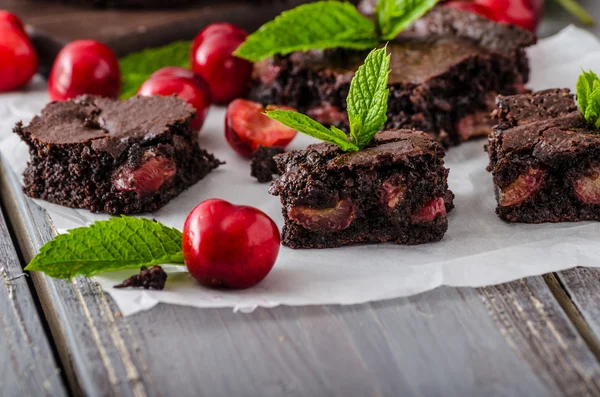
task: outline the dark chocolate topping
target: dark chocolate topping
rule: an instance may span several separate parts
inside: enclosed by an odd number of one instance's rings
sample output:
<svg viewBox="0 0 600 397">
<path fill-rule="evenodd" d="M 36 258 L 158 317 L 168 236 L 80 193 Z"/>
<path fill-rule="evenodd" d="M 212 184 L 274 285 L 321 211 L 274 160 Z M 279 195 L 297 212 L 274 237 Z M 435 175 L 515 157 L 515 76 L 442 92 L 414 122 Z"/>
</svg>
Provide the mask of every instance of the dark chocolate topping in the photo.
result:
<svg viewBox="0 0 600 397">
<path fill-rule="evenodd" d="M 319 163 L 324 160 L 329 168 L 339 168 L 370 167 L 402 161 L 406 161 L 411 157 L 420 156 L 426 153 L 442 157 L 444 153 L 442 147 L 427 134 L 419 131 L 405 129 L 384 131 L 377 133 L 371 144 L 367 147 L 357 152 L 343 152 L 338 146 L 327 143 L 321 143 L 308 146 L 306 150 L 288 152 L 274 157 L 280 169 L 288 171 L 297 165 Z M 313 158 L 318 155 L 318 160 Z"/>
<path fill-rule="evenodd" d="M 599 131 L 588 123 L 577 108 L 573 96 L 568 89 L 554 89 L 537 92 L 533 94 L 518 95 L 498 98 L 499 114 L 502 122 L 494 128 L 492 138 L 498 141 L 497 150 L 504 156 L 510 153 L 515 153 L 530 150 L 533 156 L 542 160 L 558 155 L 569 156 L 584 150 L 588 147 L 600 145 L 600 136 Z"/>
<path fill-rule="evenodd" d="M 25 134 L 29 135 L 30 139 L 45 144 L 63 145 L 81 143 L 92 141 L 92 147 L 97 150 L 108 150 L 118 146 L 119 142 L 131 139 L 143 141 L 149 140 L 169 132 L 169 127 L 177 124 L 190 122 L 195 114 L 194 109 L 184 101 L 174 96 L 168 97 L 159 96 L 145 97 L 136 97 L 123 101 L 112 99 L 90 96 L 81 96 L 76 99 L 62 102 L 53 102 L 47 105 L 42 111 L 41 116 L 36 116 L 29 125 L 23 129 Z"/>
<path fill-rule="evenodd" d="M 495 100 L 498 108 L 497 115 L 500 120 L 518 125 L 528 124 L 532 122 L 546 120 L 577 111 L 577 105 L 574 98 L 569 89 L 549 89 L 530 94 L 522 95 L 500 96 Z"/>
<path fill-rule="evenodd" d="M 433 9 L 414 23 L 412 27 L 402 32 L 401 37 L 428 37 L 435 35 L 442 37 L 453 37 L 469 39 L 488 51 L 511 57 L 520 49 L 535 44 L 537 39 L 534 34 L 518 26 L 495 22 L 474 13 L 449 7 L 439 6 Z"/>
</svg>

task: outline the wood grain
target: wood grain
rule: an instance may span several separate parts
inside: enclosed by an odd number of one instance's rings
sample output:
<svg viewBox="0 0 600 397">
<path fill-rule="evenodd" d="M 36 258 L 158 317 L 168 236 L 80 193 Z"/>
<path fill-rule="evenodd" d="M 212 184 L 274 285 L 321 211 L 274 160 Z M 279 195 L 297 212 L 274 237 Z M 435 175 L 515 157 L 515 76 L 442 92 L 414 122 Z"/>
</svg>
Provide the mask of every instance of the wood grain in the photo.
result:
<svg viewBox="0 0 600 397">
<path fill-rule="evenodd" d="M 66 395 L 66 391 L 43 325 L 40 318 L 26 278 L 23 275 L 21 264 L 6 225 L 4 216 L 0 207 L 0 386 L 1 394 L 7 396 L 61 396 Z M 0 181 L 0 191 L 6 188 Z"/>
<path fill-rule="evenodd" d="M 234 313 L 229 309 L 199 309 L 162 304 L 149 311 L 123 319 L 111 299 L 92 281 L 79 278 L 70 283 L 35 274 L 33 279 L 75 394 L 140 396 L 149 395 L 204 396 L 423 396 L 517 395 L 546 396 L 595 396 L 600 394 L 600 365 L 540 277 L 479 290 L 442 288 L 414 297 L 354 306 L 282 307 L 258 310 L 251 314 Z M 11 187 L 2 191 L 2 196 L 19 240 L 25 259 L 29 259 L 54 233 L 43 210 L 21 195 L 16 177 L 0 170 L 3 183 Z"/>
</svg>

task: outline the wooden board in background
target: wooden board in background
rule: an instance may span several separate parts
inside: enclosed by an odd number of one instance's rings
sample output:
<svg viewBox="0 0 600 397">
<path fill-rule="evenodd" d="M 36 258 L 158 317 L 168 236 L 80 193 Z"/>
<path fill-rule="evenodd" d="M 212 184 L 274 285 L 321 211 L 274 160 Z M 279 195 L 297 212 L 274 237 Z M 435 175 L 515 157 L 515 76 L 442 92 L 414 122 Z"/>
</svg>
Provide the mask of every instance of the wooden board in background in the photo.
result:
<svg viewBox="0 0 600 397">
<path fill-rule="evenodd" d="M 100 41 L 108 45 L 120 56 L 149 47 L 164 45 L 176 40 L 191 39 L 204 27 L 211 23 L 226 21 L 237 25 L 249 31 L 253 31 L 283 11 L 309 1 L 305 0 L 250 1 L 240 0 L 207 0 L 205 4 L 173 9 L 149 10 L 93 9 L 36 0 L 0 0 L 0 9 L 7 9 L 16 13 L 27 25 L 41 60 L 43 74 L 47 71 L 59 49 L 66 43 L 78 39 L 92 39 Z"/>
</svg>

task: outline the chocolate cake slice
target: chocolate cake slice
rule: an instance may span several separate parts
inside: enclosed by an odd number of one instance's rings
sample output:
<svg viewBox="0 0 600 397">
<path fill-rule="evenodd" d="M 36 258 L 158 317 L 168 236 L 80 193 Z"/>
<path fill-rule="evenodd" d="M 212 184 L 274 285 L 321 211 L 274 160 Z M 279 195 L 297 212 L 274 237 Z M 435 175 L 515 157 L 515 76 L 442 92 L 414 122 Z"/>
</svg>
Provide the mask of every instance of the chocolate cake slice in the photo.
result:
<svg viewBox="0 0 600 397">
<path fill-rule="evenodd" d="M 494 108 L 494 98 L 499 94 L 515 94 L 524 90 L 523 86 L 528 80 L 529 68 L 524 49 L 536 42 L 535 35 L 518 27 L 497 23 L 474 14 L 452 8 L 440 6 L 433 9 L 387 46 L 392 58 L 389 82 L 389 96 L 387 128 L 414 128 L 428 132 L 445 145 L 454 145 L 471 138 L 488 135 L 492 124 L 489 114 Z M 250 98 L 264 104 L 279 104 L 291 106 L 323 123 L 347 129 L 346 100 L 351 79 L 367 52 L 341 49 L 301 52 L 267 59 L 255 64 L 253 75 L 253 86 Z"/>
<path fill-rule="evenodd" d="M 89 96 L 83 96 L 64 102 L 52 102 L 43 109 L 40 116 L 36 116 L 28 126 L 18 123 L 14 131 L 29 145 L 31 158 L 24 175 L 24 192 L 31 197 L 74 208 L 84 208 L 94 212 L 105 212 L 109 214 L 132 214 L 156 211 L 222 163 L 198 146 L 197 136 L 190 128 L 190 122 L 196 114 L 192 106 L 174 96 L 135 97 L 125 101 Z"/>
<path fill-rule="evenodd" d="M 526 95 L 499 97 L 497 116 L 500 122 L 493 130 L 489 143 L 490 164 L 488 170 L 492 172 L 498 205 L 496 212 L 505 221 L 532 223 L 589 220 L 600 220 L 600 130 L 588 124 L 578 109 L 573 96 L 568 89 L 553 89 Z"/>
<path fill-rule="evenodd" d="M 392 242 L 398 244 L 418 244 L 442 240 L 448 226 L 446 214 L 453 206 L 453 194 L 448 190 L 447 179 L 448 171 L 443 164 L 444 152 L 441 146 L 424 133 L 411 130 L 392 130 L 378 133 L 368 147 L 357 152 L 342 152 L 338 146 L 327 143 L 311 145 L 307 149 L 288 152 L 274 157 L 282 175 L 270 185 L 270 193 L 280 197 L 285 221 L 282 233 L 282 243 L 292 248 L 329 248 L 352 244 Z"/>
</svg>

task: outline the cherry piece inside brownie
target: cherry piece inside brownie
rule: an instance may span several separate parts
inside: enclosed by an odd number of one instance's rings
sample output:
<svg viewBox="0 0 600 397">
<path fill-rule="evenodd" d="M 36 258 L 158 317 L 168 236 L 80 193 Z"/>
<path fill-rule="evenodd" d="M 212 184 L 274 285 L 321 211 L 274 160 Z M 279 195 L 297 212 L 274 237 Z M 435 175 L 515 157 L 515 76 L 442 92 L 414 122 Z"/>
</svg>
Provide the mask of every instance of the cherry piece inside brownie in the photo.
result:
<svg viewBox="0 0 600 397">
<path fill-rule="evenodd" d="M 453 145 L 474 137 L 488 136 L 492 123 L 489 113 L 494 110 L 494 100 L 497 94 L 511 95 L 521 92 L 528 79 L 529 70 L 524 48 L 535 43 L 535 36 L 519 27 L 497 23 L 466 11 L 441 6 L 435 8 L 402 33 L 396 41 L 388 43 L 387 47 L 392 56 L 389 80 L 389 96 L 387 128 L 414 128 L 429 132 L 445 145 Z M 253 75 L 254 84 L 250 94 L 251 98 L 264 104 L 281 104 L 291 106 L 320 122 L 347 129 L 346 98 L 352 77 L 368 51 L 334 50 L 299 52 L 267 59 L 255 64 Z"/>
<path fill-rule="evenodd" d="M 410 130 L 391 130 L 378 133 L 368 147 L 357 152 L 343 152 L 337 146 L 326 143 L 311 145 L 307 149 L 288 152 L 274 157 L 282 175 L 271 184 L 270 193 L 280 197 L 285 221 L 282 234 L 282 243 L 292 248 L 327 248 L 360 243 L 392 242 L 399 244 L 419 244 L 441 240 L 447 229 L 448 223 L 446 214 L 453 206 L 453 194 L 448 190 L 447 179 L 448 171 L 443 164 L 444 151 L 441 146 L 424 133 Z"/>
<path fill-rule="evenodd" d="M 492 172 L 498 204 L 497 213 L 505 221 L 532 223 L 589 220 L 600 220 L 600 131 L 586 122 L 575 102 L 573 95 L 566 89 L 555 89 L 538 92 L 530 95 L 518 95 L 498 98 L 498 115 L 499 123 L 493 130 L 489 143 L 490 164 L 488 169 Z"/>
<path fill-rule="evenodd" d="M 105 212 L 111 214 L 132 214 L 156 211 L 222 163 L 210 154 L 199 148 L 196 134 L 190 128 L 190 124 L 195 115 L 194 109 L 184 101 L 172 96 L 135 97 L 125 101 L 89 96 L 82 96 L 73 100 L 49 103 L 42 111 L 41 116 L 36 116 L 28 126 L 16 125 L 15 132 L 29 145 L 31 158 L 24 175 L 24 192 L 31 197 L 74 208 L 84 208 L 94 212 Z"/>
</svg>

